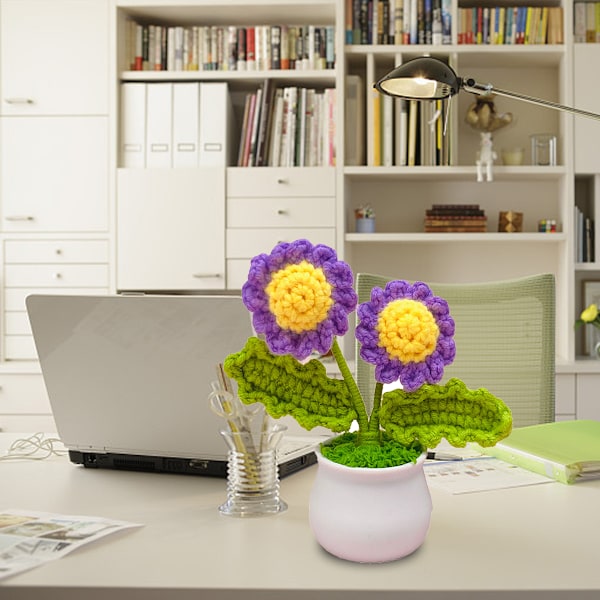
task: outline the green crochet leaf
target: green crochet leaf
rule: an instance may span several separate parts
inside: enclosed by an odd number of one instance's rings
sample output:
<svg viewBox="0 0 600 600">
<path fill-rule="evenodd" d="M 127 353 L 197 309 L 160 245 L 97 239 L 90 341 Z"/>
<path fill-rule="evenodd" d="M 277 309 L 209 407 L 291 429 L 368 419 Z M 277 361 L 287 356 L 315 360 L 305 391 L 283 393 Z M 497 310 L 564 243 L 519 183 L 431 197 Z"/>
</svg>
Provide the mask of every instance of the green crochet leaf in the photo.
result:
<svg viewBox="0 0 600 600">
<path fill-rule="evenodd" d="M 380 411 L 380 424 L 392 438 L 407 445 L 418 439 L 423 447 L 431 448 L 437 446 L 444 437 L 454 447 L 464 447 L 467 442 L 475 442 L 485 447 L 493 446 L 512 431 L 512 417 L 511 412 L 504 402 L 484 388 L 469 390 L 461 380 L 453 378 L 444 385 L 424 385 L 417 391 L 410 393 L 398 389 L 384 394 Z"/>
<path fill-rule="evenodd" d="M 274 419 L 290 414 L 304 428 L 309 430 L 317 426 L 323 426 L 335 432 L 346 431 L 357 416 L 346 383 L 342 380 L 329 378 L 322 363 L 314 359 L 305 364 L 301 364 L 294 358 L 288 355 L 272 355 L 265 342 L 252 336 L 241 351 L 226 358 L 224 364 L 225 372 L 238 383 L 238 395 L 245 404 L 261 402 Z"/>
</svg>

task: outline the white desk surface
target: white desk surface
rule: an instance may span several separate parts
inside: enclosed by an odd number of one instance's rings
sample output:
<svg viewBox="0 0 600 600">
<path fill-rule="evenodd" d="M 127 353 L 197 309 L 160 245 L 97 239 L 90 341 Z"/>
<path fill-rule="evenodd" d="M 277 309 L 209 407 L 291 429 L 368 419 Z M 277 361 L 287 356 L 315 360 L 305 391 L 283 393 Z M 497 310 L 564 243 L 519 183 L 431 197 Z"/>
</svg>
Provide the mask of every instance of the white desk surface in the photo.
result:
<svg viewBox="0 0 600 600">
<path fill-rule="evenodd" d="M 600 480 L 569 486 L 557 483 L 456 496 L 432 489 L 434 507 L 429 534 L 423 546 L 412 555 L 396 562 L 378 565 L 352 564 L 330 556 L 317 545 L 308 526 L 307 504 L 316 466 L 282 480 L 282 496 L 290 508 L 280 515 L 250 519 L 238 519 L 219 515 L 217 508 L 225 498 L 225 480 L 189 476 L 91 470 L 71 464 L 67 458 L 53 458 L 42 461 L 0 462 L 0 507 L 96 516 L 141 523 L 144 527 L 114 534 L 77 550 L 67 556 L 0 582 L 0 599 L 89 600 L 130 598 L 138 600 L 225 599 L 243 598 L 248 600 L 311 599 L 430 599 L 569 598 L 600 598 Z M 6 447 L 6 434 L 0 434 L 0 449 Z"/>
</svg>

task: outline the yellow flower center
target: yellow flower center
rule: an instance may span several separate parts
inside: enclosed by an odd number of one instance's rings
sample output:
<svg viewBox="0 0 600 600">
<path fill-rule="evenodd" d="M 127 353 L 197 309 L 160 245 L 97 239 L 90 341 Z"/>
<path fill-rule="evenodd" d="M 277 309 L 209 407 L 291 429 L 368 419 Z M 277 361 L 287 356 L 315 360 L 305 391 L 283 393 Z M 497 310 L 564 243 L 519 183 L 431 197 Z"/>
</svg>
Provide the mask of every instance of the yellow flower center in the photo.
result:
<svg viewBox="0 0 600 600">
<path fill-rule="evenodd" d="M 303 261 L 299 264 L 291 264 L 273 274 L 272 278 L 265 290 L 269 297 L 269 309 L 275 315 L 277 323 L 281 328 L 299 333 L 316 329 L 317 325 L 326 319 L 333 302 L 331 295 L 332 289 L 321 268 L 316 267 L 307 261 Z"/>
<path fill-rule="evenodd" d="M 439 329 L 434 317 L 423 303 L 410 299 L 401 299 L 390 302 L 380 313 L 377 326 L 377 330 L 379 334 L 379 345 L 385 349 L 390 357 L 396 358 L 405 364 L 411 362 L 422 362 L 435 351 L 439 333 Z"/>
<path fill-rule="evenodd" d="M 598 314 L 598 308 L 596 304 L 590 304 L 581 314 L 581 318 L 584 322 L 589 323 L 593 322 L 597 318 Z"/>
</svg>

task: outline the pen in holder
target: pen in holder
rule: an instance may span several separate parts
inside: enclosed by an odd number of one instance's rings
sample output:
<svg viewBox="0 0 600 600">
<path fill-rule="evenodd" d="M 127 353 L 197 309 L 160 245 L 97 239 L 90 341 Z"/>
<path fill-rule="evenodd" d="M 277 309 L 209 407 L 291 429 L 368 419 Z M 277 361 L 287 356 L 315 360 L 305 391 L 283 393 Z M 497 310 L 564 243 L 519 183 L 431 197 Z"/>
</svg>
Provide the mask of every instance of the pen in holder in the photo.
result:
<svg viewBox="0 0 600 600">
<path fill-rule="evenodd" d="M 256 516 L 279 513 L 287 509 L 287 504 L 279 497 L 279 476 L 277 460 L 277 449 L 286 427 L 280 424 L 274 424 L 265 412 L 263 405 L 246 406 L 233 394 L 229 382 L 218 368 L 219 383 L 213 382 L 209 400 L 213 412 L 224 419 L 228 426 L 220 432 L 228 447 L 227 501 L 218 508 L 221 514 L 240 517 Z"/>
</svg>

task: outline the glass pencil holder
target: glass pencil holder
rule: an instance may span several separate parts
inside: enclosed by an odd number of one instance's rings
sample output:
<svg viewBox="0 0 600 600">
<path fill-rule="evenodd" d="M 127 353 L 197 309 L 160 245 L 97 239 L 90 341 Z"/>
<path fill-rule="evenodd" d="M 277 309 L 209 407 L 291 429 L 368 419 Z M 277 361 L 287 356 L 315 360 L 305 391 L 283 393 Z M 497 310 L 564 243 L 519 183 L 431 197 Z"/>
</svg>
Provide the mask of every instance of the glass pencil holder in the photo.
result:
<svg viewBox="0 0 600 600">
<path fill-rule="evenodd" d="M 252 435 L 249 431 L 224 430 L 220 432 L 228 446 L 227 489 L 227 499 L 219 508 L 219 512 L 224 515 L 238 517 L 253 517 L 280 513 L 287 509 L 287 505 L 280 497 L 280 483 L 277 460 L 277 449 L 286 427 L 280 424 L 273 424 Z"/>
</svg>

